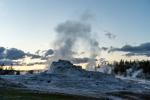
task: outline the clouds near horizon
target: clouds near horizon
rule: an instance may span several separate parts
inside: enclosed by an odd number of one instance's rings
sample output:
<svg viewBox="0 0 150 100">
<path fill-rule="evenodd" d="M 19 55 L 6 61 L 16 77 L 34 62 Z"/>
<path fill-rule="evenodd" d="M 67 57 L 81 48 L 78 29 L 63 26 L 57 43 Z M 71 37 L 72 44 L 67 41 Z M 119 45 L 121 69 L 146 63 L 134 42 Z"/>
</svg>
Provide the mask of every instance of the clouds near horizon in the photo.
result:
<svg viewBox="0 0 150 100">
<path fill-rule="evenodd" d="M 143 43 L 137 46 L 127 45 L 122 46 L 124 47 L 118 48 L 111 48 L 110 52 L 114 52 L 119 51 L 126 52 L 126 54 L 124 55 L 129 56 L 144 56 L 142 55 L 149 57 L 150 57 L 150 42 L 146 42 L 148 43 Z"/>
</svg>

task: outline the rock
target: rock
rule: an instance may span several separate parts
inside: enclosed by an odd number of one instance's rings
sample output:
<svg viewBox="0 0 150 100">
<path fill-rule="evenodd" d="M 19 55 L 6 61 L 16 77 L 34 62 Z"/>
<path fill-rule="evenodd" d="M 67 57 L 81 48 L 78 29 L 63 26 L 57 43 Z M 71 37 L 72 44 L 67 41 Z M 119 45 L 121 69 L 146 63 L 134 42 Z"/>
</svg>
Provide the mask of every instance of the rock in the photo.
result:
<svg viewBox="0 0 150 100">
<path fill-rule="evenodd" d="M 70 75 L 74 75 L 72 76 L 77 75 L 79 75 L 84 74 L 82 73 L 86 71 L 84 70 L 79 66 L 77 66 L 73 65 L 70 61 L 62 60 L 57 61 L 59 62 L 53 62 L 50 67 L 49 72 L 55 74 L 59 74 Z"/>
</svg>

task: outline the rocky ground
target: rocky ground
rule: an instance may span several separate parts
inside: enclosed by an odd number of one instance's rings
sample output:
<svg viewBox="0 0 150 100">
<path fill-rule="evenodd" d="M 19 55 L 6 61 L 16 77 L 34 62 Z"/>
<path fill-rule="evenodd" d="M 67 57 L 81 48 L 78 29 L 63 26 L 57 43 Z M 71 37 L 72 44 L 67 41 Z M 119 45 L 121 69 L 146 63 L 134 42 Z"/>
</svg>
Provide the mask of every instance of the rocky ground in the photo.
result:
<svg viewBox="0 0 150 100">
<path fill-rule="evenodd" d="M 144 83 L 134 80 L 116 78 L 115 76 L 101 73 L 99 72 L 94 72 L 86 71 L 77 66 L 75 66 L 71 63 L 68 61 L 60 60 L 57 62 L 53 62 L 51 66 L 50 71 L 34 75 L 28 75 L 0 76 L 3 78 L 9 80 L 9 81 L 18 84 L 22 84 L 18 86 L 26 87 L 27 89 L 34 90 L 51 93 L 61 93 L 73 95 L 77 95 L 89 97 L 100 98 L 110 99 L 114 100 L 118 99 L 119 100 L 149 100 L 150 98 L 150 84 L 146 83 Z"/>
</svg>

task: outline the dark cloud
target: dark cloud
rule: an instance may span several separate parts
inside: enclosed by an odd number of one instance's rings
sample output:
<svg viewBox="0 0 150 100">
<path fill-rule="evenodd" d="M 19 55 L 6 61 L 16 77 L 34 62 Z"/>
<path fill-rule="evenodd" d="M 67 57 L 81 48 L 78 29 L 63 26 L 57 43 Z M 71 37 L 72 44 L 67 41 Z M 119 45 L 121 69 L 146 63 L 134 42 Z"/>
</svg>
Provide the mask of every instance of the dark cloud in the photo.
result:
<svg viewBox="0 0 150 100">
<path fill-rule="evenodd" d="M 12 49 L 7 49 L 5 56 L 7 59 L 15 60 L 23 58 L 25 55 L 24 51 L 14 48 L 10 48 Z"/>
<path fill-rule="evenodd" d="M 34 53 L 38 55 L 39 55 L 41 51 L 42 50 L 38 50 Z"/>
<path fill-rule="evenodd" d="M 1 60 L 4 56 L 5 47 L 4 49 L 4 47 L 0 47 L 0 58 Z"/>
<path fill-rule="evenodd" d="M 14 61 L 6 59 L 1 59 L 0 62 L 0 66 L 9 65 L 11 65 L 15 63 Z"/>
<path fill-rule="evenodd" d="M 32 54 L 28 52 L 27 54 L 26 52 L 26 56 L 31 57 L 31 59 L 41 58 L 41 56 L 37 54 Z"/>
<path fill-rule="evenodd" d="M 105 51 L 109 49 L 108 47 L 100 47 L 102 48 L 100 49 Z"/>
<path fill-rule="evenodd" d="M 31 59 L 36 59 L 47 60 L 49 55 L 51 55 L 55 52 L 51 49 L 47 49 L 49 50 L 38 50 L 34 53 L 36 54 L 29 53 L 31 52 L 26 53 L 27 58 L 28 57 L 31 57 Z"/>
<path fill-rule="evenodd" d="M 5 48 L 4 47 L 0 47 L 0 54 L 4 52 L 5 50 Z"/>
<path fill-rule="evenodd" d="M 126 56 L 130 56 L 139 55 L 150 56 L 150 42 L 146 43 L 145 43 L 138 45 L 140 46 L 136 46 L 126 45 L 121 48 L 111 48 L 110 52 L 119 51 L 127 52 Z"/>
<path fill-rule="evenodd" d="M 110 39 L 115 39 L 116 37 L 117 36 L 112 33 L 107 31 L 105 31 L 105 36 L 106 36 Z"/>
<path fill-rule="evenodd" d="M 15 60 L 20 59 L 24 57 L 26 55 L 24 51 L 14 48 L 7 49 L 3 47 L 0 47 L 0 59 L 2 63 L 4 59 L 11 60 Z"/>
<path fill-rule="evenodd" d="M 48 56 L 53 54 L 55 52 L 51 49 L 50 49 L 45 52 L 45 56 Z"/>
<path fill-rule="evenodd" d="M 128 57 L 134 56 L 138 55 L 134 53 L 128 53 L 124 55 Z"/>
<path fill-rule="evenodd" d="M 48 54 L 49 55 L 51 55 L 55 52 L 51 49 L 42 51 L 40 50 L 34 54 L 33 54 L 29 52 L 25 53 L 24 51 L 14 48 L 10 48 L 10 49 L 8 48 L 0 47 L 0 63 L 1 67 L 3 65 L 13 65 L 11 64 L 15 65 L 19 65 L 20 63 L 21 62 L 15 60 L 21 59 L 25 57 L 30 57 L 31 59 L 35 59 L 48 60 L 49 58 Z M 33 63 L 28 64 L 30 65 L 39 64 L 43 64 L 46 62 L 35 62 Z M 42 53 L 42 55 L 39 54 Z"/>
</svg>

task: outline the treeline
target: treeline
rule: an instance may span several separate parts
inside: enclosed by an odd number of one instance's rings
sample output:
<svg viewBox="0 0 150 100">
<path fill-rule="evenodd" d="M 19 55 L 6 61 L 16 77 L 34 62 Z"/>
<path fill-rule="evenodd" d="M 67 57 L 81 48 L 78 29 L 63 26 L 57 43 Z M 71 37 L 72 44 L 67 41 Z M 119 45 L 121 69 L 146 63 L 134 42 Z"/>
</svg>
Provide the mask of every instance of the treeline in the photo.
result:
<svg viewBox="0 0 150 100">
<path fill-rule="evenodd" d="M 16 70 L 14 70 L 12 66 L 5 68 L 3 67 L 5 66 L 0 66 L 0 75 L 20 75 L 22 71 Z M 25 72 L 27 73 L 25 74 L 34 74 L 34 70 L 30 70 Z"/>
<path fill-rule="evenodd" d="M 120 62 L 114 62 L 113 67 L 114 65 L 113 72 L 116 74 L 118 74 L 126 76 L 127 75 L 129 70 L 133 71 L 142 70 L 143 74 L 148 75 L 150 75 L 150 61 L 149 60 L 145 61 L 128 61 L 120 60 Z"/>
<path fill-rule="evenodd" d="M 9 67 L 4 69 L 1 65 L 0 70 L 0 75 L 20 75 L 20 71 L 17 71 L 12 68 L 12 66 Z"/>
</svg>

